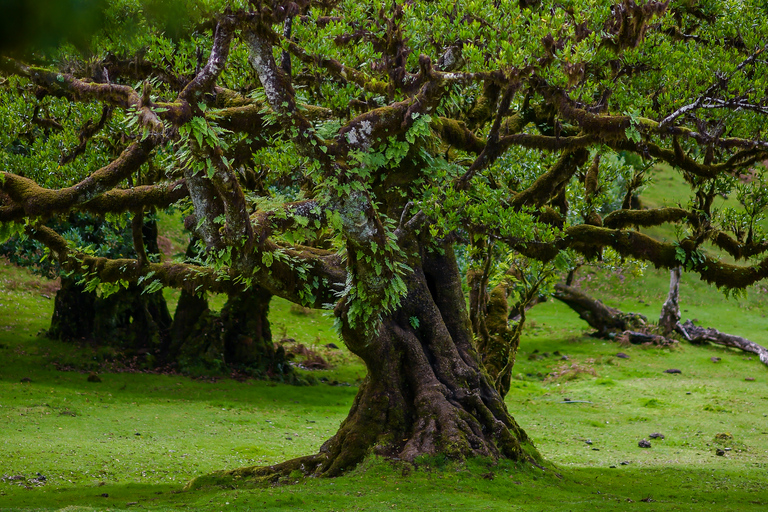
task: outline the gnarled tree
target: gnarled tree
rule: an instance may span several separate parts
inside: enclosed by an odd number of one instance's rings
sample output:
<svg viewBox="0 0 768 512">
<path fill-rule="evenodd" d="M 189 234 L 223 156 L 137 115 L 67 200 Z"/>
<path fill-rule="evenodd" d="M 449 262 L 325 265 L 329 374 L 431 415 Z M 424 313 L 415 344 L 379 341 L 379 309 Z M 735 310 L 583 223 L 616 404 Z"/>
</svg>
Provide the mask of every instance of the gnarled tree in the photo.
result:
<svg viewBox="0 0 768 512">
<path fill-rule="evenodd" d="M 768 275 L 767 245 L 750 214 L 714 212 L 711 194 L 730 192 L 740 175 L 768 156 L 765 89 L 767 25 L 759 3 L 720 4 L 693 2 L 574 2 L 563 4 L 473 2 L 261 1 L 242 1 L 212 15 L 174 43 L 155 33 L 143 34 L 88 65 L 72 56 L 42 65 L 3 59 L 4 92 L 48 107 L 58 122 L 75 123 L 60 105 L 101 105 L 114 110 L 116 128 L 107 139 L 121 150 L 117 158 L 80 166 L 82 176 L 63 188 L 47 188 L 6 161 L 0 182 L 5 199 L 0 211 L 2 223 L 44 243 L 63 266 L 86 272 L 94 280 L 237 293 L 253 286 L 300 304 L 334 309 L 344 343 L 365 362 L 368 372 L 347 419 L 319 453 L 270 468 L 237 470 L 236 476 L 271 475 L 298 469 L 327 477 L 340 474 L 371 453 L 408 460 L 439 452 L 457 458 L 477 455 L 535 461 L 540 458 L 528 437 L 513 419 L 475 349 L 455 248 L 478 234 L 534 259 L 552 261 L 565 249 L 596 257 L 605 248 L 668 268 L 682 264 L 718 286 L 745 287 Z M 138 259 L 106 259 L 90 255 L 41 222 L 47 217 L 76 209 L 106 214 L 176 204 L 188 209 L 188 223 L 204 246 L 199 262 L 148 262 L 136 237 Z M 623 163 L 622 152 L 669 164 L 691 184 L 691 202 L 683 207 L 637 211 L 630 200 L 620 210 L 601 217 L 601 193 L 615 185 L 630 199 L 645 178 Z M 683 226 L 675 243 L 655 240 L 638 229 L 672 222 Z M 709 244 L 749 261 L 743 265 L 725 263 L 705 252 Z M 129 177 L 161 169 L 146 185 L 132 186 Z M 731 229 L 728 218 L 752 222 L 747 233 Z M 332 234 L 327 245 L 312 244 L 323 232 Z M 122 40 L 116 27 L 102 45 Z M 748 23 L 753 29 L 740 35 L 731 28 Z M 135 39 L 153 51 L 137 52 Z M 119 16 L 141 16 L 127 8 Z"/>
</svg>

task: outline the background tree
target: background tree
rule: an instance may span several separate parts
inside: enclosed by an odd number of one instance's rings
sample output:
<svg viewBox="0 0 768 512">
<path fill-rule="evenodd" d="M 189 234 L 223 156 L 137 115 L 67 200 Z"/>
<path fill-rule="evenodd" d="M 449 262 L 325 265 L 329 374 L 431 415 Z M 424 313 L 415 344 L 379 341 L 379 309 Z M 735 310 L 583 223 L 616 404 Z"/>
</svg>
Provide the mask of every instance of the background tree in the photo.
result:
<svg viewBox="0 0 768 512">
<path fill-rule="evenodd" d="M 516 424 L 477 353 L 455 248 L 479 234 L 504 248 L 547 263 L 568 249 L 598 258 L 604 248 L 669 268 L 682 264 L 716 286 L 742 289 L 767 275 L 768 260 L 760 259 L 768 247 L 756 223 L 748 234 L 730 229 L 729 216 L 713 209 L 713 196 L 731 191 L 742 174 L 766 157 L 766 26 L 759 3 L 645 2 L 488 3 L 319 1 L 211 2 L 209 11 L 173 41 L 160 36 L 131 4 L 114 3 L 109 14 L 122 24 L 131 21 L 142 30 L 123 38 L 118 27 L 97 38 L 90 60 L 65 52 L 53 63 L 3 59 L 6 90 L 44 101 L 114 108 L 117 131 L 107 140 L 120 150 L 117 157 L 78 166 L 73 186 L 52 189 L 5 161 L 0 187 L 7 198 L 0 211 L 6 232 L 22 232 L 44 244 L 64 268 L 83 271 L 96 286 L 119 282 L 236 294 L 255 287 L 305 306 L 333 308 L 344 343 L 365 362 L 368 372 L 347 419 L 318 453 L 270 468 L 237 470 L 237 476 L 267 476 L 296 470 L 327 476 L 340 474 L 371 453 L 408 460 L 438 452 L 456 458 L 478 455 L 536 462 L 541 459 L 523 430 Z M 89 255 L 40 220 L 77 209 L 104 214 L 162 208 L 173 203 L 187 210 L 187 224 L 201 241 L 198 261 L 149 262 L 141 237 L 133 237 L 137 259 L 110 259 Z M 623 172 L 622 153 L 674 166 L 691 186 L 691 201 L 674 208 L 639 210 L 630 199 L 646 175 L 626 175 L 623 208 L 601 217 L 597 195 Z M 656 241 L 639 228 L 679 222 L 678 240 Z M 128 177 L 148 174 L 152 168 L 163 170 L 153 180 L 132 187 Z M 725 253 L 748 261 L 741 266 L 717 258 Z"/>
</svg>

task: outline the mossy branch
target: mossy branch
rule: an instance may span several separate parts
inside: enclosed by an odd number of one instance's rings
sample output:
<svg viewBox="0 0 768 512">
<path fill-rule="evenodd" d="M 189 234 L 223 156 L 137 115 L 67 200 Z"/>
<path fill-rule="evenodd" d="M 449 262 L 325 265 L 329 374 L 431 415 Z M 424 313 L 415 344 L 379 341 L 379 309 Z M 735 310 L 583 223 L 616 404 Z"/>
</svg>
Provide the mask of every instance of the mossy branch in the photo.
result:
<svg viewBox="0 0 768 512">
<path fill-rule="evenodd" d="M 109 164 L 94 172 L 76 185 L 62 189 L 55 190 L 42 187 L 30 179 L 9 173 L 3 173 L 0 182 L 0 189 L 4 192 L 18 205 L 24 209 L 25 214 L 29 217 L 43 217 L 54 214 L 64 212 L 88 202 L 112 189 L 138 169 L 144 163 L 148 160 L 150 153 L 155 145 L 154 139 L 148 138 L 141 142 L 133 143 L 116 159 Z"/>
<path fill-rule="evenodd" d="M 681 208 L 670 207 L 664 208 L 641 210 L 630 210 L 624 209 L 616 210 L 610 213 L 604 218 L 603 223 L 604 227 L 614 229 L 619 229 L 632 226 L 647 227 L 658 226 L 665 223 L 681 222 L 685 220 L 695 218 L 691 212 Z"/>
</svg>

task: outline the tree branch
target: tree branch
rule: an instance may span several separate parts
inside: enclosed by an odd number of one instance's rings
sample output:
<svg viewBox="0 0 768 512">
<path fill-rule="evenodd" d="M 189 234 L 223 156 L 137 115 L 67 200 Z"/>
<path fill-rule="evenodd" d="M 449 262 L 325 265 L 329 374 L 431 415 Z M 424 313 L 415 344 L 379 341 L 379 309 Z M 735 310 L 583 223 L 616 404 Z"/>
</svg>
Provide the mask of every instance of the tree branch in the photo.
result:
<svg viewBox="0 0 768 512">
<path fill-rule="evenodd" d="M 83 204 L 108 191 L 120 183 L 147 161 L 155 143 L 153 139 L 149 138 L 141 142 L 133 143 L 116 159 L 106 166 L 96 171 L 74 186 L 58 190 L 54 190 L 41 187 L 32 180 L 10 173 L 1 173 L 0 190 L 4 191 L 13 201 L 23 208 L 26 215 L 30 217 L 40 217 L 68 211 L 73 208 Z"/>
</svg>

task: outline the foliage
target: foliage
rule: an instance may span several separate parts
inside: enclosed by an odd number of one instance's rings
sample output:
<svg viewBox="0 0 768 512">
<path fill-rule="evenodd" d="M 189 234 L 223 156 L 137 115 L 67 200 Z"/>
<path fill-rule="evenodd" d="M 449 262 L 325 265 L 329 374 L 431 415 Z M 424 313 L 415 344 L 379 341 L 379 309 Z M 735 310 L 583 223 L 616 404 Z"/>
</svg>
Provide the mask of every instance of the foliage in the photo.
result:
<svg viewBox="0 0 768 512">
<path fill-rule="evenodd" d="M 66 45 L 34 58 L 0 58 L 3 135 L 0 223 L 23 223 L 26 236 L 46 246 L 65 270 L 86 273 L 90 283 L 134 283 L 181 288 L 190 293 L 239 293 L 257 285 L 270 294 L 307 307 L 333 309 L 344 343 L 376 370 L 359 396 L 378 399 L 371 409 L 361 402 L 329 446 L 340 447 L 316 467 L 336 475 L 381 445 L 412 458 L 422 450 L 536 459 L 538 455 L 487 384 L 471 346 L 454 250 L 460 245 L 470 266 L 476 250 L 487 254 L 485 267 L 520 255 L 540 263 L 524 264 L 537 284 L 574 265 L 578 254 L 616 266 L 631 258 L 666 268 L 679 265 L 724 289 L 743 289 L 768 276 L 767 245 L 758 226 L 768 205 L 759 179 L 746 179 L 768 155 L 768 99 L 766 95 L 768 25 L 764 2 L 590 0 L 558 2 L 430 2 L 189 0 L 178 4 L 116 0 L 105 10 L 105 29 L 94 35 L 87 51 Z M 135 259 L 102 258 L 45 221 L 78 210 L 104 216 L 128 213 L 137 227 L 145 213 L 172 205 L 185 212 L 184 222 L 200 242 L 197 258 L 170 262 L 151 262 L 134 227 Z M 687 186 L 685 199 L 670 207 L 645 209 L 635 200 L 659 164 L 669 165 Z M 416 396 L 394 430 L 365 414 L 417 390 L 435 390 L 439 397 Z M 405 424 L 426 414 L 448 419 L 461 435 L 432 441 Z M 674 240 L 656 240 L 642 230 L 667 225 L 679 226 Z M 383 372 L 434 376 L 442 385 L 410 382 Z M 720 212 L 716 199 L 735 193 L 736 209 Z M 420 368 L 386 366 L 406 352 L 420 355 L 401 359 Z M 467 441 L 478 431 L 490 437 L 478 443 Z M 441 412 L 424 413 L 422 406 L 445 407 Z"/>
</svg>

